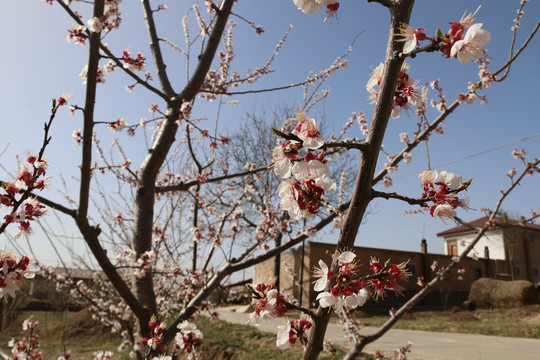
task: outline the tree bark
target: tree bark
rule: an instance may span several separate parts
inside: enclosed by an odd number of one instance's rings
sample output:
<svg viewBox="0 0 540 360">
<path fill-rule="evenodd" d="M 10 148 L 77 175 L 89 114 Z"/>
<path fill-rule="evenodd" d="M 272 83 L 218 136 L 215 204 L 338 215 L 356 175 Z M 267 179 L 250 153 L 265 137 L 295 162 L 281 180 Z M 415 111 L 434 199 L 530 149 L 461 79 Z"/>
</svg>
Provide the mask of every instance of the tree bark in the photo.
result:
<svg viewBox="0 0 540 360">
<path fill-rule="evenodd" d="M 372 191 L 373 179 L 382 143 L 391 113 L 399 75 L 403 61 L 399 56 L 403 46 L 403 42 L 396 42 L 395 36 L 400 32 L 399 28 L 403 24 L 408 24 L 414 0 L 395 1 L 390 8 L 391 22 L 382 78 L 379 87 L 379 92 L 373 113 L 369 131 L 365 144 L 366 148 L 362 155 L 355 188 L 349 208 L 346 214 L 337 246 L 337 252 L 353 247 L 359 227 L 365 214 L 367 207 L 372 199 Z M 303 360 L 316 360 L 323 349 L 324 337 L 330 315 L 330 310 L 319 306 L 308 344 L 304 353 Z M 335 271 L 335 262 L 333 266 Z"/>
</svg>

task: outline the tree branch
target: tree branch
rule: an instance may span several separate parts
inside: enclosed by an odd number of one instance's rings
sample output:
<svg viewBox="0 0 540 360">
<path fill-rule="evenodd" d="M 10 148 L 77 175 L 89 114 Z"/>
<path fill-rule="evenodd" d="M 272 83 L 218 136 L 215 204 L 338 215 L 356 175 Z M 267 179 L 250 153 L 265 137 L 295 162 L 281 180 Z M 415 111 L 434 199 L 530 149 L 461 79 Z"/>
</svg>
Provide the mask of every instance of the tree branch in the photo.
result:
<svg viewBox="0 0 540 360">
<path fill-rule="evenodd" d="M 405 59 L 406 57 L 410 57 L 412 58 L 416 57 L 417 54 L 423 52 L 434 52 L 439 50 L 439 44 L 434 42 L 431 43 L 425 46 L 417 48 L 410 52 L 405 54 L 402 51 L 399 55 L 399 57 Z"/>
<path fill-rule="evenodd" d="M 390 167 L 397 165 L 403 158 L 403 155 L 408 152 L 409 152 L 415 148 L 424 140 L 428 138 L 430 134 L 434 131 L 437 126 L 441 124 L 460 104 L 457 100 L 456 100 L 440 114 L 438 118 L 435 120 L 415 138 L 413 142 L 408 144 L 400 153 L 393 157 L 389 164 Z M 382 180 L 384 176 L 388 173 L 388 169 L 384 168 L 373 178 L 373 185 Z"/>
<path fill-rule="evenodd" d="M 156 28 L 153 15 L 153 11 L 151 9 L 149 0 L 142 0 L 142 5 L 149 38 L 151 51 L 153 56 L 158 78 L 160 82 L 163 91 L 168 98 L 173 97 L 175 93 L 167 75 L 166 68 L 162 55 Z"/>
<path fill-rule="evenodd" d="M 539 21 L 529 36 L 523 44 L 514 55 L 510 57 L 506 63 L 500 68 L 492 74 L 493 76 L 494 77 L 507 68 L 508 69 L 504 75 L 499 79 L 494 80 L 497 81 L 501 81 L 505 79 L 509 72 L 510 68 L 510 66 L 513 62 L 527 46 L 535 35 L 540 27 L 540 21 Z"/>
<path fill-rule="evenodd" d="M 211 65 L 218 47 L 228 19 L 235 1 L 233 0 L 224 0 L 221 7 L 217 12 L 217 18 L 204 51 L 200 56 L 200 60 L 196 68 L 190 81 L 180 94 L 177 97 L 191 101 L 200 90 L 203 84 L 206 75 Z"/>
<path fill-rule="evenodd" d="M 369 2 L 375 2 L 380 4 L 388 8 L 392 8 L 395 4 L 395 0 L 366 0 Z"/>
<path fill-rule="evenodd" d="M 140 321 L 145 320 L 145 312 L 127 285 L 108 258 L 106 251 L 101 245 L 98 238 L 101 230 L 98 226 L 90 226 L 87 216 L 89 200 L 91 173 L 91 157 L 93 145 L 93 140 L 92 142 L 94 121 L 93 121 L 96 96 L 98 62 L 99 62 L 100 33 L 90 32 L 89 37 L 89 55 L 85 104 L 83 112 L 84 118 L 81 173 L 79 201 L 79 206 L 75 215 L 75 220 L 80 231 L 98 263 L 120 295 L 129 306 Z M 99 18 L 103 15 L 104 7 L 104 0 L 96 0 L 94 3 L 94 10 L 93 17 Z M 65 5 L 60 0 L 60 4 Z"/>
<path fill-rule="evenodd" d="M 92 178 L 91 168 L 93 141 L 94 111 L 96 100 L 97 78 L 97 72 L 99 64 L 99 55 L 100 33 L 90 32 L 88 40 L 89 42 L 89 53 L 85 102 L 83 113 L 84 119 L 82 142 L 82 154 L 79 199 L 79 205 L 76 216 L 80 219 L 86 218 L 88 210 L 91 176 Z M 104 0 L 96 0 L 94 4 L 94 11 L 93 16 L 99 18 L 103 15 L 104 7 Z"/>
<path fill-rule="evenodd" d="M 383 1 L 382 4 L 390 7 L 391 20 L 383 73 L 379 87 L 379 91 L 373 112 L 371 124 L 366 141 L 366 149 L 363 154 L 358 172 L 356 184 L 349 208 L 344 220 L 337 246 L 337 250 L 351 248 L 354 244 L 358 230 L 371 199 L 374 173 L 383 140 L 391 113 L 399 74 L 404 60 L 396 56 L 403 48 L 403 42 L 397 42 L 395 38 L 399 31 L 400 26 L 408 23 L 414 2 L 414 0 L 404 0 L 400 2 L 391 2 Z M 327 310 L 319 306 L 317 310 L 318 318 L 315 319 L 309 341 L 304 352 L 302 360 L 316 360 L 323 349 L 323 341 L 330 315 Z M 334 263 L 332 269 L 338 264 Z"/>
<path fill-rule="evenodd" d="M 156 193 L 162 193 L 174 191 L 185 191 L 196 185 L 201 184 L 213 183 L 242 176 L 246 176 L 259 173 L 263 171 L 268 170 L 268 167 L 262 167 L 257 169 L 245 171 L 240 173 L 230 174 L 204 180 L 194 180 L 187 182 L 182 182 L 178 184 L 171 185 L 165 186 L 160 186 L 156 187 Z"/>
<path fill-rule="evenodd" d="M 136 190 L 134 215 L 135 219 L 133 242 L 136 257 L 140 257 L 144 253 L 152 249 L 152 242 L 156 188 L 155 181 L 175 139 L 178 128 L 178 121 L 182 102 L 191 102 L 200 90 L 217 50 L 233 5 L 235 0 L 224 0 L 221 8 L 217 13 L 217 18 L 206 47 L 200 57 L 198 65 L 192 77 L 180 94 L 174 96 L 168 106 L 165 116 L 165 120 L 152 148 L 141 164 L 138 174 L 139 180 Z M 145 276 L 135 280 L 135 286 L 138 298 L 146 312 L 146 320 L 139 320 L 141 332 L 145 335 L 149 332 L 148 324 L 151 315 L 158 313 L 151 272 L 147 272 Z M 158 46 L 153 48 L 155 56 L 157 53 L 156 66 L 161 67 L 166 65 L 159 59 Z M 148 24 L 151 38 L 152 34 L 153 23 Z M 167 83 L 163 84 L 167 95 L 171 89 L 167 90 Z M 148 0 L 143 0 L 143 6 L 149 6 Z M 152 21 L 152 17 L 147 15 L 147 21 Z M 157 44 L 158 40 L 156 35 L 154 44 Z M 160 79 L 165 80 L 165 76 Z M 163 71 L 164 68 L 157 71 Z"/>
<path fill-rule="evenodd" d="M 141 78 L 129 69 L 123 67 L 123 65 L 117 57 L 113 55 L 111 51 L 104 45 L 100 42 L 100 50 L 104 52 L 110 59 L 114 61 L 117 66 L 121 69 L 129 76 L 133 78 L 136 82 L 162 98 L 164 100 L 168 102 L 171 100 L 159 90 L 152 86 L 145 80 Z M 70 8 L 63 0 L 57 0 L 57 2 L 68 14 L 78 25 L 86 26 L 83 22 Z M 90 33 L 87 29 L 87 37 Z"/>
<path fill-rule="evenodd" d="M 352 149 L 356 149 L 362 151 L 362 152 L 367 150 L 368 146 L 364 143 L 355 143 L 344 141 L 340 142 L 329 142 L 324 144 L 320 149 L 325 150 L 323 149 L 332 148 L 341 148 L 349 150 Z"/>
<path fill-rule="evenodd" d="M 427 202 L 433 200 L 431 199 L 420 199 L 412 198 L 401 195 L 398 194 L 394 192 L 393 193 L 379 192 L 381 191 L 372 190 L 372 197 L 374 198 L 395 199 L 400 200 L 406 202 L 411 205 L 423 205 Z"/>
<path fill-rule="evenodd" d="M 483 236 L 486 231 L 490 229 L 496 216 L 497 212 L 500 208 L 504 200 L 508 195 L 520 182 L 530 169 L 538 165 L 540 161 L 539 159 L 534 163 L 529 163 L 520 175 L 511 185 L 507 190 L 503 192 L 498 201 L 493 212 L 482 228 L 479 228 L 476 235 L 463 251 L 461 255 L 454 260 L 439 274 L 395 312 L 393 316 L 374 333 L 366 336 L 360 336 L 360 340 L 349 352 L 344 359 L 355 359 L 361 352 L 366 345 L 373 342 L 383 336 L 403 315 L 409 311 L 429 293 L 440 282 L 451 272 L 451 270 L 459 264 L 461 260 L 465 258 Z M 474 228 L 472 225 L 468 224 L 469 227 Z"/>
<path fill-rule="evenodd" d="M 128 68 L 125 68 L 120 60 L 115 56 L 112 53 L 104 44 L 100 44 L 100 48 L 119 68 L 136 81 L 136 83 L 144 87 L 157 95 L 162 98 L 165 102 L 170 103 L 170 98 L 161 91 L 148 83 L 148 81 L 141 78 L 136 74 Z"/>
</svg>

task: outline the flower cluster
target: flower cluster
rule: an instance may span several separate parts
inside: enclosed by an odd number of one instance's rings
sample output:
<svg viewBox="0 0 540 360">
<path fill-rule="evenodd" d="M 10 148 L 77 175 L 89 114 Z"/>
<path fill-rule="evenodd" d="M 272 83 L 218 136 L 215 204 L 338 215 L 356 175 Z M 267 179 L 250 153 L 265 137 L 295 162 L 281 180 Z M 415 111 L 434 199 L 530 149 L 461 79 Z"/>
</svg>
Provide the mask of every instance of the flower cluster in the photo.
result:
<svg viewBox="0 0 540 360">
<path fill-rule="evenodd" d="M 86 32 L 87 28 L 83 25 L 72 25 L 68 30 L 68 35 L 66 35 L 66 39 L 68 43 L 72 41 L 73 43 L 77 45 L 84 46 L 87 36 Z"/>
<path fill-rule="evenodd" d="M 136 57 L 131 57 L 130 51 L 127 49 L 123 51 L 123 55 L 122 60 L 124 63 L 123 67 L 131 71 L 144 71 L 144 67 L 146 64 L 145 60 L 146 60 L 142 51 L 139 51 Z"/>
<path fill-rule="evenodd" d="M 36 328 L 39 323 L 39 321 L 35 321 L 32 314 L 28 319 L 24 320 L 22 325 L 23 331 L 32 331 Z"/>
<path fill-rule="evenodd" d="M 103 30 L 109 31 L 119 27 L 121 21 L 119 5 L 123 0 L 107 0 L 105 3 L 104 15 L 99 18 L 98 17 L 94 17 L 87 20 L 88 27 L 81 25 L 72 25 L 68 30 L 68 34 L 66 37 L 67 42 L 73 42 L 73 43 L 81 46 L 85 45 L 85 41 L 88 37 L 88 31 L 97 33 Z"/>
<path fill-rule="evenodd" d="M 381 351 L 376 351 L 375 356 L 375 360 L 387 360 L 391 359 L 398 360 L 407 360 L 407 354 L 411 352 L 412 343 L 410 342 L 409 341 L 407 345 L 394 350 L 394 353 L 392 358 L 384 356 L 384 355 L 379 352 Z"/>
<path fill-rule="evenodd" d="M 8 346 L 11 347 L 12 354 L 14 355 L 14 360 L 18 359 L 39 360 L 43 360 L 42 355 L 39 349 L 39 339 L 37 335 L 34 331 L 37 326 L 40 322 L 34 321 L 33 316 L 31 316 L 23 322 L 23 331 L 30 331 L 29 339 L 23 338 L 21 340 L 17 340 L 13 338 L 8 342 Z M 0 295 L 1 298 L 1 292 Z"/>
<path fill-rule="evenodd" d="M 87 85 L 88 73 L 88 64 L 86 64 L 83 68 L 79 74 L 79 78 L 83 80 L 83 85 Z M 105 83 L 106 79 L 105 80 L 104 73 L 107 72 L 103 70 L 98 68 L 97 70 L 96 77 L 96 83 Z"/>
<path fill-rule="evenodd" d="M 120 299 L 114 292 L 112 285 L 105 279 L 102 273 L 94 272 L 92 278 L 91 282 L 78 280 L 74 281 L 69 272 L 66 275 L 58 273 L 52 269 L 44 269 L 49 279 L 56 282 L 57 291 L 68 294 L 76 303 L 83 305 L 88 305 L 87 299 L 91 298 L 93 301 L 89 308 L 93 319 L 100 322 L 108 328 L 113 333 L 120 334 L 123 340 L 118 351 L 123 351 L 131 348 L 136 351 L 140 351 L 141 344 L 140 340 L 136 340 L 136 334 L 125 324 L 131 324 L 136 318 L 125 302 Z M 111 357 L 102 351 L 97 359 L 106 359 Z M 159 302 L 159 298 L 155 300 Z"/>
<path fill-rule="evenodd" d="M 411 69 L 408 63 L 404 62 L 400 70 L 392 110 L 392 118 L 400 118 L 402 110 L 408 111 L 411 105 L 417 108 L 422 108 L 423 106 L 421 89 L 417 86 L 417 82 L 406 73 Z M 366 85 L 366 89 L 370 95 L 369 98 L 373 102 L 377 101 L 379 88 L 384 71 L 384 64 L 380 63 L 373 71 L 372 75 Z"/>
<path fill-rule="evenodd" d="M 313 151 L 324 145 L 324 140 L 320 135 L 319 126 L 313 118 L 308 118 L 304 111 L 298 111 L 295 120 L 297 124 L 292 133 L 286 134 L 274 129 L 274 133 L 288 139 L 274 149 L 271 167 L 274 169 L 275 174 L 286 179 L 278 186 L 281 207 L 288 212 L 291 218 L 298 220 L 305 217 L 312 217 L 316 215 L 321 204 L 325 199 L 325 193 L 330 193 L 336 190 L 336 183 L 326 176 L 330 172 L 324 157 L 324 151 L 317 154 Z M 307 149 L 307 153 L 302 161 L 293 161 L 298 159 L 298 151 L 303 147 Z M 289 179 L 292 174 L 297 180 Z"/>
<path fill-rule="evenodd" d="M 321 10 L 322 6 L 326 6 L 327 10 L 325 14 L 325 20 L 332 17 L 337 16 L 336 14 L 339 8 L 339 4 L 338 0 L 293 0 L 293 3 L 297 6 L 299 10 L 308 15 L 312 15 L 317 13 Z"/>
<path fill-rule="evenodd" d="M 284 350 L 288 348 L 290 344 L 294 344 L 298 339 L 304 347 L 307 345 L 309 336 L 307 332 L 312 326 L 312 324 L 309 320 L 303 319 L 299 319 L 297 320 L 288 320 L 286 325 L 278 326 L 278 331 L 277 336 L 276 345 L 279 349 Z"/>
<path fill-rule="evenodd" d="M 20 169 L 17 178 L 14 182 L 2 182 L 1 187 L 6 194 L 0 194 L 0 206 L 10 207 L 13 208 L 12 212 L 4 216 L 4 227 L 11 223 L 18 223 L 20 232 L 15 237 L 19 237 L 22 233 L 29 234 L 31 230 L 29 221 L 33 220 L 45 214 L 46 210 L 42 204 L 34 198 L 27 199 L 27 195 L 30 191 L 37 190 L 43 190 L 47 185 L 47 178 L 45 177 L 48 163 L 44 160 L 38 160 L 36 156 L 30 155 L 25 162 L 32 167 L 30 168 L 24 165 Z M 22 210 L 16 211 L 22 204 Z"/>
<path fill-rule="evenodd" d="M 71 357 L 71 353 L 70 351 L 66 351 L 65 350 L 64 355 L 60 356 L 57 360 L 69 360 Z"/>
<path fill-rule="evenodd" d="M 144 347 L 146 346 L 153 350 L 161 351 L 164 347 L 164 344 L 162 340 L 163 331 L 164 331 L 165 323 L 159 324 L 156 319 L 153 315 L 151 319 L 148 323 L 148 326 L 150 330 L 150 337 L 146 338 L 146 337 L 142 339 L 142 346 Z"/>
<path fill-rule="evenodd" d="M 271 284 L 259 283 L 257 284 L 247 285 L 248 288 L 252 295 L 254 311 L 250 314 L 249 319 L 255 326 L 259 326 L 262 319 L 266 320 L 283 316 L 288 311 L 288 307 L 285 301 L 284 296 L 279 293 L 275 285 Z"/>
<path fill-rule="evenodd" d="M 195 351 L 195 348 L 200 346 L 203 336 L 200 330 L 197 329 L 196 325 L 187 321 L 185 321 L 177 326 L 180 331 L 176 336 L 175 339 L 179 347 L 186 351 L 188 355 L 188 359 L 192 359 Z"/>
<path fill-rule="evenodd" d="M 474 17 L 479 8 L 474 13 L 464 14 L 460 20 L 455 22 L 450 22 L 450 28 L 445 35 L 438 28 L 434 37 L 430 38 L 424 32 L 425 28 L 413 28 L 408 25 L 402 25 L 400 34 L 398 34 L 405 43 L 403 50 L 404 53 L 411 53 L 419 43 L 419 41 L 430 40 L 432 48 L 440 51 L 448 58 L 457 58 L 460 63 L 467 64 L 472 60 L 476 61 L 484 57 L 484 47 L 490 42 L 491 38 L 490 32 L 482 28 L 482 23 L 474 23 L 475 19 Z"/>
<path fill-rule="evenodd" d="M 402 288 L 396 281 L 410 277 L 410 274 L 406 268 L 407 263 L 391 264 L 388 261 L 384 264 L 375 258 L 371 258 L 370 263 L 370 267 L 373 277 L 370 282 L 375 291 L 375 298 L 384 297 L 386 290 L 392 290 L 397 294 L 401 293 Z"/>
<path fill-rule="evenodd" d="M 137 258 L 136 264 L 137 268 L 135 269 L 134 273 L 137 278 L 141 278 L 145 277 L 148 272 L 151 271 L 152 266 L 156 259 L 156 252 L 152 250 L 144 252 L 138 260 Z"/>
<path fill-rule="evenodd" d="M 444 171 L 439 174 L 435 171 L 426 170 L 419 174 L 419 178 L 422 182 L 423 193 L 422 198 L 435 203 L 429 207 L 431 216 L 435 218 L 439 217 L 444 223 L 446 218 L 453 218 L 456 214 L 455 209 L 459 207 L 468 209 L 468 198 L 460 196 L 456 193 L 466 189 L 470 185 L 471 181 L 462 182 L 461 176 Z"/>
<path fill-rule="evenodd" d="M 447 110 L 447 105 L 446 107 L 447 102 L 446 97 L 445 97 L 443 92 L 444 88 L 440 86 L 439 82 L 439 78 L 435 80 L 431 80 L 429 84 L 432 89 L 437 91 L 437 92 L 436 96 L 437 100 L 433 99 L 431 99 L 431 106 L 437 109 L 441 113 Z M 440 126 L 435 129 L 435 132 L 441 135 L 443 135 L 444 132 L 442 128 L 442 122 Z"/>
<path fill-rule="evenodd" d="M 93 360 L 111 360 L 113 355 L 114 354 L 110 351 L 97 351 L 93 353 Z"/>
<path fill-rule="evenodd" d="M 247 285 L 248 289 L 252 294 L 254 311 L 249 316 L 249 321 L 258 327 L 261 323 L 261 320 L 267 320 L 284 316 L 287 312 L 290 306 L 294 306 L 285 300 L 285 296 L 279 293 L 275 285 L 262 282 Z M 298 339 L 305 348 L 308 342 L 308 331 L 312 326 L 311 321 L 302 318 L 297 320 L 287 320 L 286 325 L 278 326 L 276 345 L 281 350 L 287 349 L 290 344 L 294 344 Z"/>
<path fill-rule="evenodd" d="M 466 270 L 463 265 L 460 265 L 460 266 L 457 271 L 458 275 L 457 279 L 459 280 L 463 280 L 464 279 L 464 275 L 466 272 Z"/>
<path fill-rule="evenodd" d="M 116 121 L 108 123 L 107 126 L 108 131 L 113 132 L 120 132 L 128 125 L 125 120 L 121 117 L 119 117 Z M 76 139 L 78 138 L 74 136 L 75 140 Z"/>
<path fill-rule="evenodd" d="M 325 308 L 333 306 L 339 311 L 345 308 L 349 310 L 364 305 L 369 295 L 368 291 L 365 287 L 365 280 L 354 279 L 358 265 L 354 260 L 356 256 L 352 251 L 345 251 L 337 256 L 337 260 L 339 264 L 338 273 L 334 274 L 322 260 L 319 261 L 320 268 L 315 268 L 315 276 L 320 278 L 315 282 L 314 291 L 323 291 L 316 297 L 321 307 Z M 335 278 L 335 284 L 329 291 L 325 291 L 331 278 Z"/>
<path fill-rule="evenodd" d="M 396 264 L 391 264 L 389 260 L 383 264 L 373 257 L 370 261 L 370 274 L 363 278 L 357 276 L 358 263 L 354 261 L 356 256 L 352 251 L 346 251 L 336 256 L 335 260 L 338 266 L 336 273 L 329 269 L 324 261 L 319 260 L 319 268 L 315 268 L 314 276 L 320 278 L 314 282 L 314 290 L 322 292 L 317 297 L 320 306 L 324 308 L 331 307 L 335 307 L 336 312 L 341 313 L 364 305 L 370 295 L 374 293 L 373 297 L 376 299 L 386 296 L 386 290 L 392 290 L 397 294 L 401 294 L 402 287 L 398 284 L 398 280 L 410 278 L 410 273 L 406 270 L 407 262 Z M 333 285 L 327 292 L 326 290 L 329 284 L 332 279 L 334 279 Z"/>
<path fill-rule="evenodd" d="M 116 255 L 116 259 L 119 264 L 125 264 L 134 269 L 133 273 L 137 278 L 141 278 L 145 277 L 148 272 L 151 271 L 153 265 L 156 261 L 156 257 L 160 250 L 152 250 L 144 252 L 139 258 L 136 258 L 136 254 L 134 250 L 130 248 L 126 248 L 124 251 Z"/>
<path fill-rule="evenodd" d="M 91 32 L 99 32 L 103 30 L 108 31 L 119 28 L 121 21 L 121 17 L 119 5 L 123 0 L 106 0 L 105 5 L 104 14 L 99 18 L 95 17 L 88 20 L 87 23 Z"/>
<path fill-rule="evenodd" d="M 178 120 L 178 124 L 180 125 L 181 121 L 184 120 L 189 120 L 191 116 L 192 108 L 192 104 L 184 99 L 182 100 L 182 104 L 180 108 L 180 112 Z"/>
</svg>

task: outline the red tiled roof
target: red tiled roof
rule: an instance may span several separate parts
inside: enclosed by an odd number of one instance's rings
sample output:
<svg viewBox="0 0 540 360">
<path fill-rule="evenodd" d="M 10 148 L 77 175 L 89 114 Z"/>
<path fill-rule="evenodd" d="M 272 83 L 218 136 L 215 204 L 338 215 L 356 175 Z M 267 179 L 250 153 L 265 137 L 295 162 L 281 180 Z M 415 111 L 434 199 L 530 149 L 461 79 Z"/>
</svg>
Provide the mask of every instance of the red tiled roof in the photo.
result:
<svg viewBox="0 0 540 360">
<path fill-rule="evenodd" d="M 456 227 L 455 227 L 436 234 L 437 236 L 442 237 L 447 237 L 460 234 L 474 233 L 476 231 L 465 225 L 461 225 Z M 527 229 L 533 230 L 540 231 L 540 225 L 536 224 L 532 224 L 528 223 L 523 225 L 518 225 L 521 223 L 518 221 L 509 219 L 507 224 L 521 226 Z M 480 218 L 470 222 L 470 225 L 477 227 L 483 227 L 489 218 L 486 216 L 481 218 Z M 495 218 L 495 223 L 502 223 L 502 218 Z"/>
</svg>

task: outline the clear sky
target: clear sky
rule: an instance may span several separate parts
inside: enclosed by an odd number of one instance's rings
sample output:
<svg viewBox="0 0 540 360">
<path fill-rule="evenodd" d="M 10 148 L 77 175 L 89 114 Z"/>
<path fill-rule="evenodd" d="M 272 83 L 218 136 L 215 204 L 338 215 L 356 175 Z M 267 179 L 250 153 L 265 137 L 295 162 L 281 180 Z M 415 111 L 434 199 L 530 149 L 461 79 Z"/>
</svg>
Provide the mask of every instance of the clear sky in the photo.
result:
<svg viewBox="0 0 540 360">
<path fill-rule="evenodd" d="M 295 26 L 272 67 L 275 72 L 255 85 L 253 89 L 286 85 L 304 80 L 309 70 L 319 71 L 327 67 L 338 56 L 344 53 L 354 38 L 359 34 L 346 68 L 332 77 L 328 84 L 332 89 L 329 98 L 310 113 L 313 117 L 326 119 L 325 128 L 338 132 L 353 111 L 364 111 L 369 117 L 372 110 L 365 88 L 371 69 L 383 61 L 389 25 L 387 10 L 378 4 L 357 0 L 342 0 L 338 21 L 323 23 L 322 13 L 308 16 L 297 10 L 291 0 L 239 0 L 233 12 L 265 28 L 265 33 L 259 36 L 244 22 L 236 17 L 235 44 L 236 59 L 232 69 L 244 74 L 247 69 L 263 66 L 291 23 Z M 0 68 L 4 69 L 0 89 L 0 119 L 3 130 L 0 134 L 0 163 L 9 170 L 17 168 L 13 154 L 38 149 L 44 121 L 49 117 L 50 99 L 66 92 L 73 92 L 72 103 L 83 105 L 84 88 L 78 74 L 86 63 L 87 48 L 66 43 L 67 29 L 73 22 L 57 4 L 51 7 L 38 0 L 0 1 Z M 540 133 L 538 106 L 540 75 L 537 69 L 540 40 L 536 37 L 521 58 L 515 63 L 507 80 L 482 93 L 488 97 L 488 104 L 462 105 L 445 123 L 445 136 L 434 135 L 430 143 L 431 164 L 438 170 L 446 170 L 474 179 L 469 191 L 471 208 L 494 207 L 499 191 L 509 184 L 504 174 L 519 163 L 510 156 L 514 147 L 524 148 L 531 157 L 540 155 L 539 136 L 445 166 L 438 166 Z M 510 29 L 519 4 L 518 0 L 465 1 L 417 0 L 411 19 L 411 26 L 425 28 L 429 36 L 439 27 L 445 33 L 451 21 L 458 21 L 466 10 L 473 11 L 482 4 L 476 17 L 493 36 L 487 50 L 493 61 L 492 70 L 506 61 L 512 33 Z M 432 219 L 429 215 L 401 216 L 409 207 L 396 201 L 376 200 L 367 221 L 360 230 L 356 245 L 418 251 L 423 236 L 428 240 L 429 251 L 443 252 L 442 242 L 435 234 L 450 227 Z M 98 88 L 97 121 L 113 121 L 120 115 L 130 124 L 136 123 L 158 99 L 137 86 L 132 94 L 123 89 L 132 82 L 118 71 L 107 76 L 107 82 Z M 53 125 L 53 140 L 47 152 L 56 189 L 62 189 L 61 176 L 65 179 L 71 193 L 78 183 L 71 178 L 78 175 L 79 152 L 71 137 L 72 130 L 83 126 L 81 116 L 71 117 L 62 111 Z M 450 103 L 460 91 L 466 91 L 468 81 L 477 81 L 476 64 L 461 65 L 456 59 L 445 59 L 436 54 L 423 54 L 412 60 L 409 74 L 423 84 L 439 77 Z M 117 53 L 127 47 L 134 53 L 141 50 L 150 55 L 139 1 L 125 0 L 121 6 L 123 21 L 120 29 L 107 36 L 108 45 Z M 301 89 L 239 97 L 240 105 L 223 110 L 220 123 L 226 133 L 232 134 L 251 109 L 270 108 L 276 104 L 295 106 L 302 97 Z M 425 153 L 420 146 L 413 154 L 413 162 L 408 165 L 401 164 L 391 190 L 413 197 L 422 195 L 417 173 L 427 167 Z M 156 14 L 159 35 L 184 47 L 181 20 L 191 1 L 169 1 L 169 10 Z M 530 210 L 540 208 L 539 178 L 527 180 L 503 206 L 512 213 L 528 214 Z M 417 118 L 404 116 L 391 121 L 384 143 L 387 151 L 393 153 L 401 150 L 398 134 L 403 131 L 412 134 L 416 127 Z M 540 19 L 540 2 L 532 0 L 526 7 L 517 39 L 518 47 Z M 167 49 L 165 53 L 176 91 L 184 85 L 184 59 Z M 55 263 L 54 255 L 40 234 L 29 239 L 46 262 Z M 123 136 L 135 165 L 143 152 L 134 141 Z M 196 113 L 214 117 L 215 105 L 198 101 Z M 483 215 L 478 210 L 458 213 L 464 220 L 473 220 Z M 332 242 L 337 234 L 325 232 L 316 240 Z M 77 7 L 86 19 L 91 10 L 90 6 L 78 3 Z M 427 117 L 432 121 L 438 113 L 431 109 Z M 50 196 L 62 199 L 61 192 L 50 191 Z M 356 126 L 350 136 L 361 136 Z M 0 238 L 0 249 L 5 246 L 6 238 Z M 332 169 L 337 180 L 340 169 Z M 146 68 L 155 75 L 155 69 L 150 65 Z"/>
</svg>

